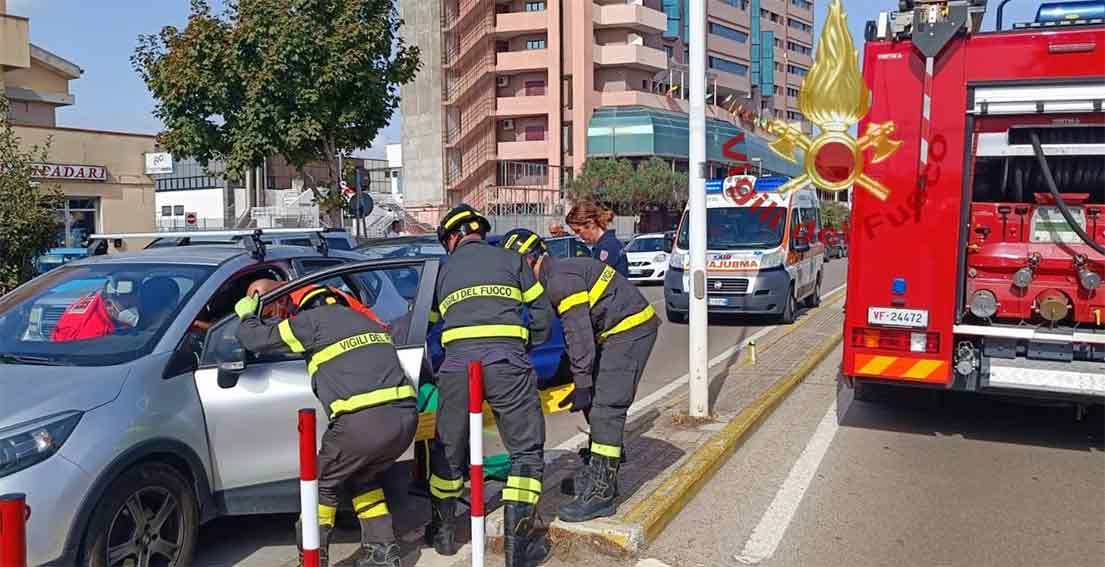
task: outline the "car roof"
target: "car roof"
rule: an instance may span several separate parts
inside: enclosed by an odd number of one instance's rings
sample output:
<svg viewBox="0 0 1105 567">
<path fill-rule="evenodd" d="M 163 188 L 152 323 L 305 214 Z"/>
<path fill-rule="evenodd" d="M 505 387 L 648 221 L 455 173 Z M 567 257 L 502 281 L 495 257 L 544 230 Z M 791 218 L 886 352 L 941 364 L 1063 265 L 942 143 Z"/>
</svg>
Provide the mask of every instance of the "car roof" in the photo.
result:
<svg viewBox="0 0 1105 567">
<path fill-rule="evenodd" d="M 239 257 L 248 256 L 249 252 L 240 245 L 202 245 L 155 248 L 92 257 L 70 263 L 70 265 L 93 263 L 112 263 L 116 264 L 139 263 L 179 264 L 216 266 Z M 314 257 L 321 255 L 313 248 L 300 246 L 275 245 L 266 247 L 265 260 L 284 260 L 309 256 Z M 337 250 L 331 250 L 328 256 L 349 260 L 357 260 L 364 259 L 363 255 Z"/>
<path fill-rule="evenodd" d="M 632 239 L 645 238 L 665 238 L 668 233 L 658 232 L 656 233 L 644 233 L 635 235 Z"/>
<path fill-rule="evenodd" d="M 356 248 L 360 249 L 380 245 L 399 245 L 420 242 L 438 242 L 436 235 L 430 234 L 423 234 L 419 235 L 412 235 L 393 237 L 385 237 L 368 239 Z"/>
</svg>

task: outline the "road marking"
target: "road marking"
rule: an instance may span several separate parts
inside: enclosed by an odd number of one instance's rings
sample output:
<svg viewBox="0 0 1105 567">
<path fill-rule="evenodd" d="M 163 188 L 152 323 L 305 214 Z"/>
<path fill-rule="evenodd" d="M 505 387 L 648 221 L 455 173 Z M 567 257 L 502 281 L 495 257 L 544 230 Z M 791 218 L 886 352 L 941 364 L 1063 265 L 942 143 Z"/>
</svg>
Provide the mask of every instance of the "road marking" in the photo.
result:
<svg viewBox="0 0 1105 567">
<path fill-rule="evenodd" d="M 634 402 L 628 410 L 627 417 L 631 417 L 665 398 L 676 390 L 687 385 L 689 378 L 689 373 L 673 379 L 667 384 Z M 708 361 L 708 370 L 728 360 L 735 354 L 743 349 L 748 343 L 756 341 L 776 329 L 776 325 L 764 327 L 764 328 L 722 352 Z M 570 451 L 585 443 L 589 438 L 587 432 L 580 432 L 552 448 L 553 451 Z M 844 288 L 843 284 L 822 295 L 829 296 Z"/>
<path fill-rule="evenodd" d="M 817 471 L 839 427 L 837 421 L 837 403 L 835 398 L 802 453 L 796 461 L 772 502 L 751 534 L 742 551 L 733 558 L 738 562 L 744 564 L 757 564 L 772 557 L 778 547 Z"/>
</svg>

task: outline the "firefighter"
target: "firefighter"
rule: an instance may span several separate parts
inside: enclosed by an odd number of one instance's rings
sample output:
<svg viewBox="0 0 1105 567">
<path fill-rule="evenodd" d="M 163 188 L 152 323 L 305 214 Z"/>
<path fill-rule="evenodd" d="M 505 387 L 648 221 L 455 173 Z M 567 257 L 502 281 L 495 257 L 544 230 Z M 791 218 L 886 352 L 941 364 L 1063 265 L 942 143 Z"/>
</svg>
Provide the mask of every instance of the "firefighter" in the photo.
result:
<svg viewBox="0 0 1105 567">
<path fill-rule="evenodd" d="M 439 554 L 455 555 L 455 505 L 461 493 L 468 460 L 467 366 L 470 361 L 479 361 L 483 365 L 484 395 L 495 416 L 503 443 L 511 457 L 511 469 L 503 492 L 504 512 L 504 549 L 507 567 L 533 566 L 548 558 L 549 545 L 546 535 L 534 528 L 538 520 L 536 506 L 542 489 L 545 425 L 537 389 L 537 376 L 527 353 L 528 344 L 540 344 L 548 339 L 553 311 L 532 271 L 519 256 L 484 242 L 491 223 L 472 207 L 463 204 L 446 213 L 437 230 L 438 238 L 450 254 L 437 279 L 436 286 L 445 357 L 437 376 L 440 400 L 437 416 L 436 443 L 431 455 L 430 487 L 433 515 L 426 534 Z M 523 308 L 528 304 L 530 320 L 526 325 Z"/>
<path fill-rule="evenodd" d="M 656 340 L 660 323 L 653 308 L 636 287 L 611 267 L 591 258 L 557 258 L 547 255 L 546 243 L 536 234 L 525 229 L 516 229 L 504 235 L 503 246 L 522 254 L 533 268 L 562 321 L 575 389 L 566 403 L 571 403 L 571 411 L 582 411 L 590 426 L 591 441 L 588 452 L 583 453 L 585 466 L 576 476 L 573 489 L 576 498 L 560 507 L 559 519 L 569 522 L 580 522 L 615 514 L 618 471 L 623 458 L 624 429 L 628 409 L 635 397 L 639 382 Z"/>
<path fill-rule="evenodd" d="M 416 392 L 404 373 L 390 335 L 384 326 L 363 312 L 351 308 L 344 293 L 328 287 L 308 286 L 290 294 L 297 313 L 292 318 L 263 320 L 258 314 L 258 295 L 247 296 L 236 303 L 235 310 L 242 321 L 238 336 L 244 348 L 254 352 L 305 353 L 313 390 L 328 412 L 330 423 L 323 437 L 319 455 L 319 516 L 322 565 L 327 565 L 329 536 L 333 529 L 341 490 L 347 487 L 354 496 L 352 503 L 360 524 L 362 553 L 356 567 L 384 566 L 400 567 L 400 555 L 380 477 L 412 445 L 417 425 Z"/>
</svg>

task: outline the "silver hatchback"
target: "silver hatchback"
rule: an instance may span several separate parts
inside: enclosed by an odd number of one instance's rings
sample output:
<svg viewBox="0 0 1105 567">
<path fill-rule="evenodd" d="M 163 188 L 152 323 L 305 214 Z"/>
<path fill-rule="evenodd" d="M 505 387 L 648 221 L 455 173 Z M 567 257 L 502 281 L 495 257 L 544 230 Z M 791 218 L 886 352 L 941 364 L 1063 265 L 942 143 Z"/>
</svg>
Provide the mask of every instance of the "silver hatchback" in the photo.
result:
<svg viewBox="0 0 1105 567">
<path fill-rule="evenodd" d="M 222 515 L 299 512 L 296 409 L 318 406 L 301 356 L 254 357 L 240 348 L 233 306 L 255 279 L 272 278 L 289 283 L 262 298 L 265 315 L 281 316 L 290 291 L 314 283 L 337 286 L 357 297 L 389 323 L 408 376 L 417 384 L 424 364 L 425 337 L 438 261 L 431 258 L 370 261 L 351 251 L 322 253 L 310 248 L 278 246 L 256 255 L 239 247 L 207 246 L 157 249 L 74 262 L 47 273 L 0 298 L 0 493 L 24 493 L 33 512 L 27 529 L 30 564 L 107 567 L 190 564 L 199 524 Z M 326 420 L 320 420 L 319 437 L 326 428 Z"/>
</svg>

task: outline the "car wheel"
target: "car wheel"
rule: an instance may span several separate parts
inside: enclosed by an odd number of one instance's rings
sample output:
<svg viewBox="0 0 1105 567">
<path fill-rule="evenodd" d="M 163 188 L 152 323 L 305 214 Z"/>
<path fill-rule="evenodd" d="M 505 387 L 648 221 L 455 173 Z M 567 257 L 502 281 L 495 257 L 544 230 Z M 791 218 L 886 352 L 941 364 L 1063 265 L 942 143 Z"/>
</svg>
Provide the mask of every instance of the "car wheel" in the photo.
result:
<svg viewBox="0 0 1105 567">
<path fill-rule="evenodd" d="M 822 277 L 819 273 L 814 290 L 810 296 L 806 299 L 805 304 L 808 307 L 812 309 L 818 307 L 821 303 L 821 295 Z"/>
<path fill-rule="evenodd" d="M 670 323 L 679 324 L 683 324 L 687 323 L 687 314 L 682 313 L 668 308 L 666 311 L 667 319 Z"/>
<path fill-rule="evenodd" d="M 779 316 L 779 323 L 781 324 L 788 325 L 794 323 L 796 318 L 797 302 L 795 295 L 795 289 L 792 283 L 789 289 L 785 305 L 782 312 Z"/>
<path fill-rule="evenodd" d="M 183 567 L 192 563 L 199 522 L 198 506 L 194 491 L 187 480 L 171 466 L 157 463 L 147 463 L 131 469 L 112 482 L 94 511 L 84 537 L 80 565 L 90 567 Z"/>
</svg>

